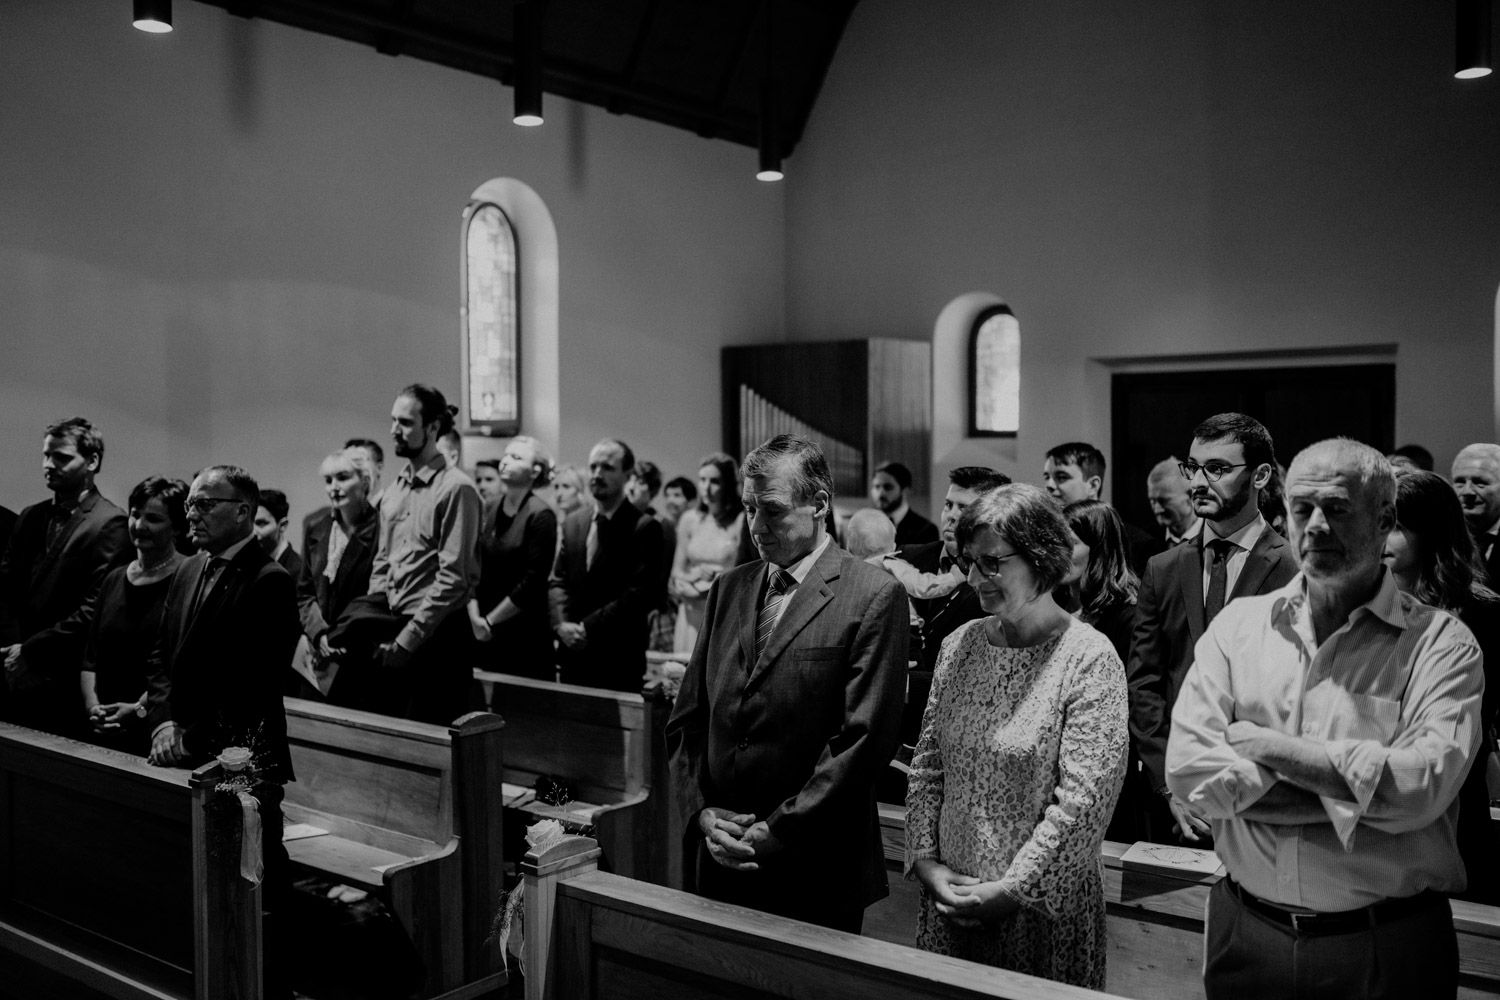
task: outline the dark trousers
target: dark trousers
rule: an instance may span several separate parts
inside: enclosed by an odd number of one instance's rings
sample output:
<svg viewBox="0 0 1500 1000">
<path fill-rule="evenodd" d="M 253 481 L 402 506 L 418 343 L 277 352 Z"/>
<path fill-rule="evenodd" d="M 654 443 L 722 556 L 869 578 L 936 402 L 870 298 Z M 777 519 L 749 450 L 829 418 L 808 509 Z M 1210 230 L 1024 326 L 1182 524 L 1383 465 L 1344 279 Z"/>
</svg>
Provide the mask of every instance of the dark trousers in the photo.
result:
<svg viewBox="0 0 1500 1000">
<path fill-rule="evenodd" d="M 1272 997 L 1288 1000 L 1348 1000 L 1455 998 L 1459 971 L 1457 944 L 1448 899 L 1433 893 L 1416 909 L 1355 932 L 1319 935 L 1297 934 L 1247 905 L 1229 879 L 1224 877 L 1211 889 L 1205 935 L 1204 983 L 1207 1000 L 1259 1000 Z"/>
<path fill-rule="evenodd" d="M 292 942 L 296 937 L 289 926 L 291 879 L 289 856 L 282 840 L 284 786 L 266 783 L 257 786 L 253 794 L 258 802 L 262 828 L 262 851 L 263 873 L 261 892 L 263 972 L 264 996 L 269 1000 L 285 1000 L 292 996 L 292 981 L 299 956 L 293 954 Z"/>
<path fill-rule="evenodd" d="M 862 928 L 864 905 L 850 900 L 841 893 L 831 891 L 811 873 L 804 878 L 793 876 L 779 878 L 763 869 L 749 872 L 734 871 L 716 863 L 707 851 L 701 834 L 694 839 L 690 834 L 686 839 L 693 852 L 688 857 L 696 857 L 696 890 L 700 895 L 723 902 L 859 935 Z"/>
<path fill-rule="evenodd" d="M 460 609 L 447 614 L 400 670 L 391 670 L 380 663 L 379 644 L 394 641 L 411 617 L 391 612 L 383 593 L 359 598 L 351 603 L 329 634 L 330 645 L 348 650 L 328 699 L 334 704 L 447 726 L 466 712 L 472 680 L 474 639 L 466 614 Z"/>
</svg>

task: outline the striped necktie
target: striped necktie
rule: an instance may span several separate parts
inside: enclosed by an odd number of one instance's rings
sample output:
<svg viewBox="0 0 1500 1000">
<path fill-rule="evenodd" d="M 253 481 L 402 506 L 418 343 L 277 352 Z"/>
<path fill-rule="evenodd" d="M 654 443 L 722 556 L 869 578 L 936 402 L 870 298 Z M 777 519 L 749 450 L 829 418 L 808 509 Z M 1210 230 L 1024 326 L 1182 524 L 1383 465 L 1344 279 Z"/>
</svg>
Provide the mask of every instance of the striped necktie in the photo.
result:
<svg viewBox="0 0 1500 1000">
<path fill-rule="evenodd" d="M 754 662 L 758 662 L 779 619 L 786 592 L 796 581 L 790 572 L 780 568 L 771 578 L 757 622 L 757 627 Z"/>
</svg>

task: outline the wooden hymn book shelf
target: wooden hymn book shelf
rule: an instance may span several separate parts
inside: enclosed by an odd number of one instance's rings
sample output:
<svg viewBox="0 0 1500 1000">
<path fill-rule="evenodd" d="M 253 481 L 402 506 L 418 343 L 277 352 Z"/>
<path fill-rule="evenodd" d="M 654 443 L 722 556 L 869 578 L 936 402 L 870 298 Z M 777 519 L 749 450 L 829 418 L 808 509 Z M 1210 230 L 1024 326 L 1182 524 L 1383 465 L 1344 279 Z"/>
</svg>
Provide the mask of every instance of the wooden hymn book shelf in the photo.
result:
<svg viewBox="0 0 1500 1000">
<path fill-rule="evenodd" d="M 262 996 L 260 889 L 239 878 L 239 805 L 212 801 L 223 771 L 217 763 L 191 771 L 153 767 L 142 759 L 0 722 L 0 993 L 20 997 L 119 998 L 123 1000 L 258 1000 Z"/>
</svg>

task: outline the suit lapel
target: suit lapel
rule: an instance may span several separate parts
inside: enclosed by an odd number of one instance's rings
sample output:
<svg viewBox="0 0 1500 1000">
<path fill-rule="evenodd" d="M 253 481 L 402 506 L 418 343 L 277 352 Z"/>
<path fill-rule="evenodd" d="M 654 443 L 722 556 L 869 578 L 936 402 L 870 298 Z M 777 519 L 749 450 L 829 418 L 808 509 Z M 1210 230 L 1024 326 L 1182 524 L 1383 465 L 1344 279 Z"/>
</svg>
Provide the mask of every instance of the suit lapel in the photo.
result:
<svg viewBox="0 0 1500 1000">
<path fill-rule="evenodd" d="M 181 586 L 182 601 L 172 611 L 175 636 L 174 660 L 186 642 L 195 618 L 192 605 L 203 574 L 208 564 L 208 558 L 205 553 L 200 552 L 191 557 L 179 568 L 177 576 Z"/>
<path fill-rule="evenodd" d="M 761 675 L 774 664 L 792 641 L 833 598 L 833 592 L 826 583 L 839 577 L 840 550 L 831 542 L 822 555 L 810 569 L 806 577 L 798 586 L 769 639 L 764 650 L 752 670 L 746 686 L 755 684 Z M 759 609 L 758 605 L 751 618 L 751 651 Z"/>
<path fill-rule="evenodd" d="M 1243 596 L 1259 593 L 1260 588 L 1269 574 L 1274 563 L 1272 555 L 1284 542 L 1270 526 L 1266 525 L 1247 557 L 1228 600 Z"/>
<path fill-rule="evenodd" d="M 1184 595 L 1185 609 L 1191 642 L 1194 647 L 1206 628 L 1202 574 L 1203 549 L 1201 540 L 1178 547 L 1181 553 L 1177 562 L 1180 592 Z"/>
<path fill-rule="evenodd" d="M 46 546 L 42 556 L 33 567 L 32 580 L 33 584 L 38 583 L 45 574 L 49 572 L 80 523 L 85 513 L 84 507 L 81 503 L 70 515 L 69 519 L 58 533 L 50 546 Z M 47 522 L 44 526 L 44 532 L 49 528 L 56 509 L 55 500 L 47 512 Z"/>
</svg>

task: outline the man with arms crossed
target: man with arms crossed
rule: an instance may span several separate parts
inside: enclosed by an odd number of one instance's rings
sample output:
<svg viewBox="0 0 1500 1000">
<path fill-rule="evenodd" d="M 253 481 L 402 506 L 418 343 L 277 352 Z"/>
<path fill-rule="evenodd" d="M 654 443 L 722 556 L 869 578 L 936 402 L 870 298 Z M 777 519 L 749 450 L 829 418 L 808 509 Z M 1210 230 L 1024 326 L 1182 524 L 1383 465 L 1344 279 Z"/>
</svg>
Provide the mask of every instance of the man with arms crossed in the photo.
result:
<svg viewBox="0 0 1500 1000">
<path fill-rule="evenodd" d="M 1143 780 L 1148 784 L 1138 801 L 1152 802 L 1146 809 L 1147 834 L 1156 842 L 1169 842 L 1173 826 L 1187 844 L 1205 847 L 1210 825 L 1185 804 L 1168 796 L 1164 764 L 1172 708 L 1204 629 L 1232 598 L 1269 592 L 1287 583 L 1298 570 L 1291 551 L 1259 513 L 1260 492 L 1269 483 L 1275 464 L 1273 441 L 1264 426 L 1246 415 L 1226 412 L 1207 419 L 1196 428 L 1188 460 L 1180 465 L 1196 512 L 1203 520 L 1198 542 L 1175 546 L 1149 560 L 1138 595 L 1136 623 L 1127 671 L 1130 688 L 1132 750 L 1141 767 L 1133 762 L 1126 783 Z M 1169 802 L 1170 814 L 1161 808 L 1161 800 Z"/>
<path fill-rule="evenodd" d="M 1402 593 L 1381 560 L 1385 539 L 1395 524 L 1395 477 L 1382 453 L 1347 438 L 1314 443 L 1294 459 L 1287 478 L 1288 524 L 1303 572 L 1279 591 L 1235 601 L 1206 630 L 1173 713 L 1167 764 L 1170 789 L 1213 821 L 1216 849 L 1229 874 L 1210 891 L 1205 942 L 1205 988 L 1209 999 L 1252 997 L 1452 998 L 1457 990 L 1458 953 L 1447 893 L 1464 888 L 1465 872 L 1456 847 L 1457 794 L 1480 743 L 1482 655 L 1469 629 L 1452 616 Z"/>
<path fill-rule="evenodd" d="M 755 449 L 744 461 L 742 495 L 750 531 L 762 560 L 735 567 L 719 577 L 708 595 L 705 622 L 665 733 L 674 777 L 683 799 L 688 882 L 707 897 L 857 933 L 867 905 L 886 894 L 887 884 L 875 800 L 875 786 L 896 748 L 902 708 L 908 637 L 907 597 L 895 579 L 836 547 L 823 524 L 833 498 L 832 475 L 815 442 L 784 434 Z"/>
</svg>

